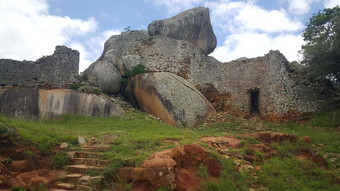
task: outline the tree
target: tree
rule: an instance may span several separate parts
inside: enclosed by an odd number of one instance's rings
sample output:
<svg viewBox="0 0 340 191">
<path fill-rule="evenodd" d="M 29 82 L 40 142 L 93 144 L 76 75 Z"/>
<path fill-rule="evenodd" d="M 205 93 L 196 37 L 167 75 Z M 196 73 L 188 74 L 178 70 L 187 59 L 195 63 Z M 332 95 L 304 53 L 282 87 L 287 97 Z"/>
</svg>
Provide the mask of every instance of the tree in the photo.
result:
<svg viewBox="0 0 340 191">
<path fill-rule="evenodd" d="M 307 24 L 307 26 L 302 35 L 306 44 L 302 46 L 302 50 L 301 52 L 303 56 L 302 64 L 307 65 L 307 75 L 312 78 L 321 77 L 329 77 L 333 79 L 338 83 L 340 82 L 340 10 L 339 5 L 331 9 L 325 9 L 312 16 Z"/>
</svg>

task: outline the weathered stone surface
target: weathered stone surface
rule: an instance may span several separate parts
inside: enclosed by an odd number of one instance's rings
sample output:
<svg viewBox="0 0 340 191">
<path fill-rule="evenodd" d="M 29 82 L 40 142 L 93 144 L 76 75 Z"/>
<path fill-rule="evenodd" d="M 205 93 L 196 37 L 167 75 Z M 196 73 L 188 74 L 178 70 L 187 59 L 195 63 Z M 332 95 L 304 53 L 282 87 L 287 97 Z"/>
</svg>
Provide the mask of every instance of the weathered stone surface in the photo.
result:
<svg viewBox="0 0 340 191">
<path fill-rule="evenodd" d="M 125 55 L 127 56 L 123 56 L 119 61 L 118 59 L 118 66 L 117 64 L 118 69 L 122 75 L 125 75 L 126 72 L 131 70 L 133 66 L 137 66 L 137 65 L 141 64 L 141 57 L 138 55 Z"/>
<path fill-rule="evenodd" d="M 184 79 L 174 74 L 165 72 L 157 72 L 153 73 L 149 73 L 137 75 L 130 80 L 126 91 L 131 101 L 145 111 L 153 114 L 159 117 L 164 121 L 172 125 L 192 127 L 201 123 L 208 117 L 216 113 L 215 109 L 213 107 L 199 91 L 191 84 Z"/>
<path fill-rule="evenodd" d="M 30 61 L 18 61 L 7 59 L 0 59 L 0 86 L 25 86 L 29 87 L 36 86 L 63 87 L 67 86 L 79 80 L 77 80 L 79 68 L 79 52 L 66 47 L 67 46 L 57 46 L 52 56 L 45 56 L 41 58 L 34 62 Z"/>
<path fill-rule="evenodd" d="M 148 32 L 150 36 L 159 35 L 164 35 L 175 39 L 188 41 L 199 47 L 205 55 L 207 55 L 214 51 L 217 44 L 217 41 L 210 22 L 209 9 L 202 7 L 191 9 L 181 13 L 171 18 L 166 19 L 162 20 L 156 20 L 149 24 L 148 28 Z"/>
<path fill-rule="evenodd" d="M 65 142 L 64 142 L 60 144 L 60 149 L 67 149 L 69 145 Z"/>
<path fill-rule="evenodd" d="M 88 81 L 95 85 L 98 85 L 101 90 L 103 91 L 111 94 L 116 93 L 120 90 L 120 85 L 121 87 L 120 80 L 123 78 L 118 70 L 112 63 L 104 61 L 96 61 L 90 65 L 88 69 L 86 69 L 84 73 L 87 77 Z"/>
<path fill-rule="evenodd" d="M 74 114 L 88 116 L 120 116 L 124 114 L 124 110 L 103 96 L 99 96 L 94 94 L 88 94 L 66 89 L 55 89 L 51 90 L 35 89 L 2 89 L 0 92 L 0 113 L 3 115 L 15 116 L 33 118 L 39 117 L 40 118 L 49 118 L 64 114 Z"/>
<path fill-rule="evenodd" d="M 188 80 L 188 75 L 190 72 L 190 66 L 197 67 L 203 66 L 202 64 L 211 62 L 218 63 L 216 59 L 204 55 L 199 48 L 186 41 L 173 39 L 165 36 L 159 36 L 149 37 L 146 31 L 132 31 L 110 37 L 105 43 L 102 55 L 98 60 L 107 61 L 117 65 L 122 62 L 123 57 L 127 55 L 136 55 L 140 57 L 140 63 L 146 66 L 149 71 L 157 71 L 174 73 Z"/>
</svg>

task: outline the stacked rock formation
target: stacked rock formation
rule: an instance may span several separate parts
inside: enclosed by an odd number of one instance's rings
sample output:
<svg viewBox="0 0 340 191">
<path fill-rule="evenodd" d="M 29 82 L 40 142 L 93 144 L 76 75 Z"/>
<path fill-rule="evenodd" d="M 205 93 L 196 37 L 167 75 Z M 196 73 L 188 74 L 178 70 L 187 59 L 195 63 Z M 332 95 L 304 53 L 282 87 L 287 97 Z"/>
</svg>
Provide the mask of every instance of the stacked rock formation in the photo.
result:
<svg viewBox="0 0 340 191">
<path fill-rule="evenodd" d="M 155 21 L 149 25 L 149 32 L 143 31 L 132 31 L 123 33 L 109 38 L 105 43 L 103 52 L 100 58 L 89 67 L 84 73 L 85 79 L 98 86 L 104 91 L 108 93 L 117 93 L 120 89 L 119 80 L 134 66 L 141 64 L 147 67 L 148 71 L 153 72 L 160 71 L 158 73 L 139 75 L 131 79 L 127 89 L 128 96 L 135 105 L 145 111 L 155 114 L 164 121 L 173 125 L 190 127 L 201 123 L 208 117 L 214 114 L 216 111 L 205 97 L 191 84 L 184 79 L 174 74 L 176 74 L 185 78 L 186 68 L 182 67 L 191 63 L 195 63 L 206 58 L 205 55 L 210 53 L 216 48 L 216 38 L 211 25 L 209 15 L 209 9 L 205 8 L 196 8 L 184 12 L 172 18 L 161 21 Z M 171 72 L 172 74 L 162 72 Z"/>
</svg>

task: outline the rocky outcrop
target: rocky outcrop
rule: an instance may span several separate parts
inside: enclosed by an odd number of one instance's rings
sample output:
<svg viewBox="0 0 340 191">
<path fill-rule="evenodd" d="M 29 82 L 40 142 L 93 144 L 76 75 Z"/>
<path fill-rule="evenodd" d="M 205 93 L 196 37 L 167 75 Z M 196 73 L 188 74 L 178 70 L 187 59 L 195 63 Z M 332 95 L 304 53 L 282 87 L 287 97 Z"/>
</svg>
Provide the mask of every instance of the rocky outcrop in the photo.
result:
<svg viewBox="0 0 340 191">
<path fill-rule="evenodd" d="M 52 56 L 45 56 L 41 58 L 34 62 L 30 61 L 18 61 L 7 59 L 0 59 L 0 86 L 11 86 L 38 87 L 57 87 L 59 88 L 67 86 L 78 81 L 77 79 L 79 70 L 79 52 L 66 47 L 67 46 L 57 46 Z"/>
<path fill-rule="evenodd" d="M 185 79 L 196 87 L 213 105 L 218 111 L 227 111 L 237 115 L 248 117 L 252 115 L 260 115 L 262 119 L 274 121 L 279 121 L 295 119 L 312 112 L 340 107 L 339 90 L 327 80 L 321 80 L 311 81 L 293 70 L 289 65 L 285 57 L 278 51 L 271 51 L 267 54 L 261 57 L 248 59 L 244 58 L 225 63 L 221 63 L 214 58 L 205 55 L 197 44 L 189 42 L 188 37 L 178 38 L 178 39 L 164 32 L 157 32 L 158 36 L 155 32 L 158 26 L 161 30 L 164 24 L 164 31 L 169 31 L 177 27 L 170 27 L 174 23 L 179 26 L 177 32 L 182 30 L 181 25 L 189 25 L 186 20 L 190 20 L 186 15 L 190 14 L 195 10 L 190 10 L 169 20 L 161 21 L 154 21 L 156 29 L 149 29 L 150 37 L 146 31 L 132 31 L 123 33 L 109 38 L 105 43 L 103 54 L 98 60 L 109 62 L 118 67 L 121 73 L 125 73 L 128 67 L 138 63 L 144 65 L 149 72 L 169 72 L 177 75 Z M 194 24 L 197 20 L 192 18 Z M 204 10 L 204 7 L 197 10 Z M 153 24 L 148 27 L 152 28 Z"/>
<path fill-rule="evenodd" d="M 105 61 L 96 61 L 89 66 L 89 68 L 84 71 L 84 75 L 89 82 L 94 85 L 99 87 L 99 88 L 105 92 L 112 94 L 117 93 L 120 89 L 120 81 L 122 77 L 120 73 L 117 69 L 112 63 Z"/>
<path fill-rule="evenodd" d="M 185 40 L 192 43 L 196 46 L 200 48 L 206 56 L 215 50 L 217 43 L 216 37 L 214 33 L 211 25 L 209 13 L 209 8 L 200 7 L 185 11 L 171 18 L 162 20 L 156 20 L 149 24 L 148 28 L 148 32 L 150 36 L 160 35 L 164 35 L 168 37 L 180 40 Z"/>
<path fill-rule="evenodd" d="M 174 74 L 165 72 L 141 74 L 134 77 L 130 80 L 126 91 L 130 99 L 135 105 L 140 107 L 144 111 L 154 114 L 167 123 L 174 125 L 191 127 L 200 124 L 208 117 L 216 113 L 215 109 L 213 107 L 199 91 L 191 84 L 184 79 Z"/>
<path fill-rule="evenodd" d="M 101 117 L 120 116 L 126 112 L 122 108 L 112 102 L 105 97 L 92 94 L 81 93 L 76 91 L 64 89 L 42 90 L 44 89 L 4 89 L 0 91 L 0 114 L 10 116 L 33 118 L 49 118 L 64 114 L 71 114 L 89 116 L 103 116 Z"/>
</svg>

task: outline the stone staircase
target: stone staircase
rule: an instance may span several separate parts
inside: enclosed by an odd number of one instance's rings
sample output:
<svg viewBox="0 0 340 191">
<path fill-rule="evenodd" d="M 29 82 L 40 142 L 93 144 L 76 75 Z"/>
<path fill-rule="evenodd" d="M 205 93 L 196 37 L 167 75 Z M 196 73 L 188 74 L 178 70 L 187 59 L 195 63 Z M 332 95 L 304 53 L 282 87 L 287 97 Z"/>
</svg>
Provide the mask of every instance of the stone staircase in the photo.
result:
<svg viewBox="0 0 340 191">
<path fill-rule="evenodd" d="M 97 190 L 98 186 L 103 183 L 103 177 L 97 175 L 105 169 L 105 166 L 110 162 L 107 160 L 100 160 L 99 157 L 100 154 L 109 149 L 109 145 L 95 144 L 91 145 L 89 140 L 89 146 L 84 146 L 78 151 L 73 150 L 68 152 L 67 153 L 71 156 L 72 160 L 72 164 L 67 166 L 67 174 L 60 177 L 59 176 L 58 180 L 64 180 L 56 182 L 56 188 L 50 189 L 52 191 L 68 191 L 72 190 L 91 191 Z"/>
</svg>

